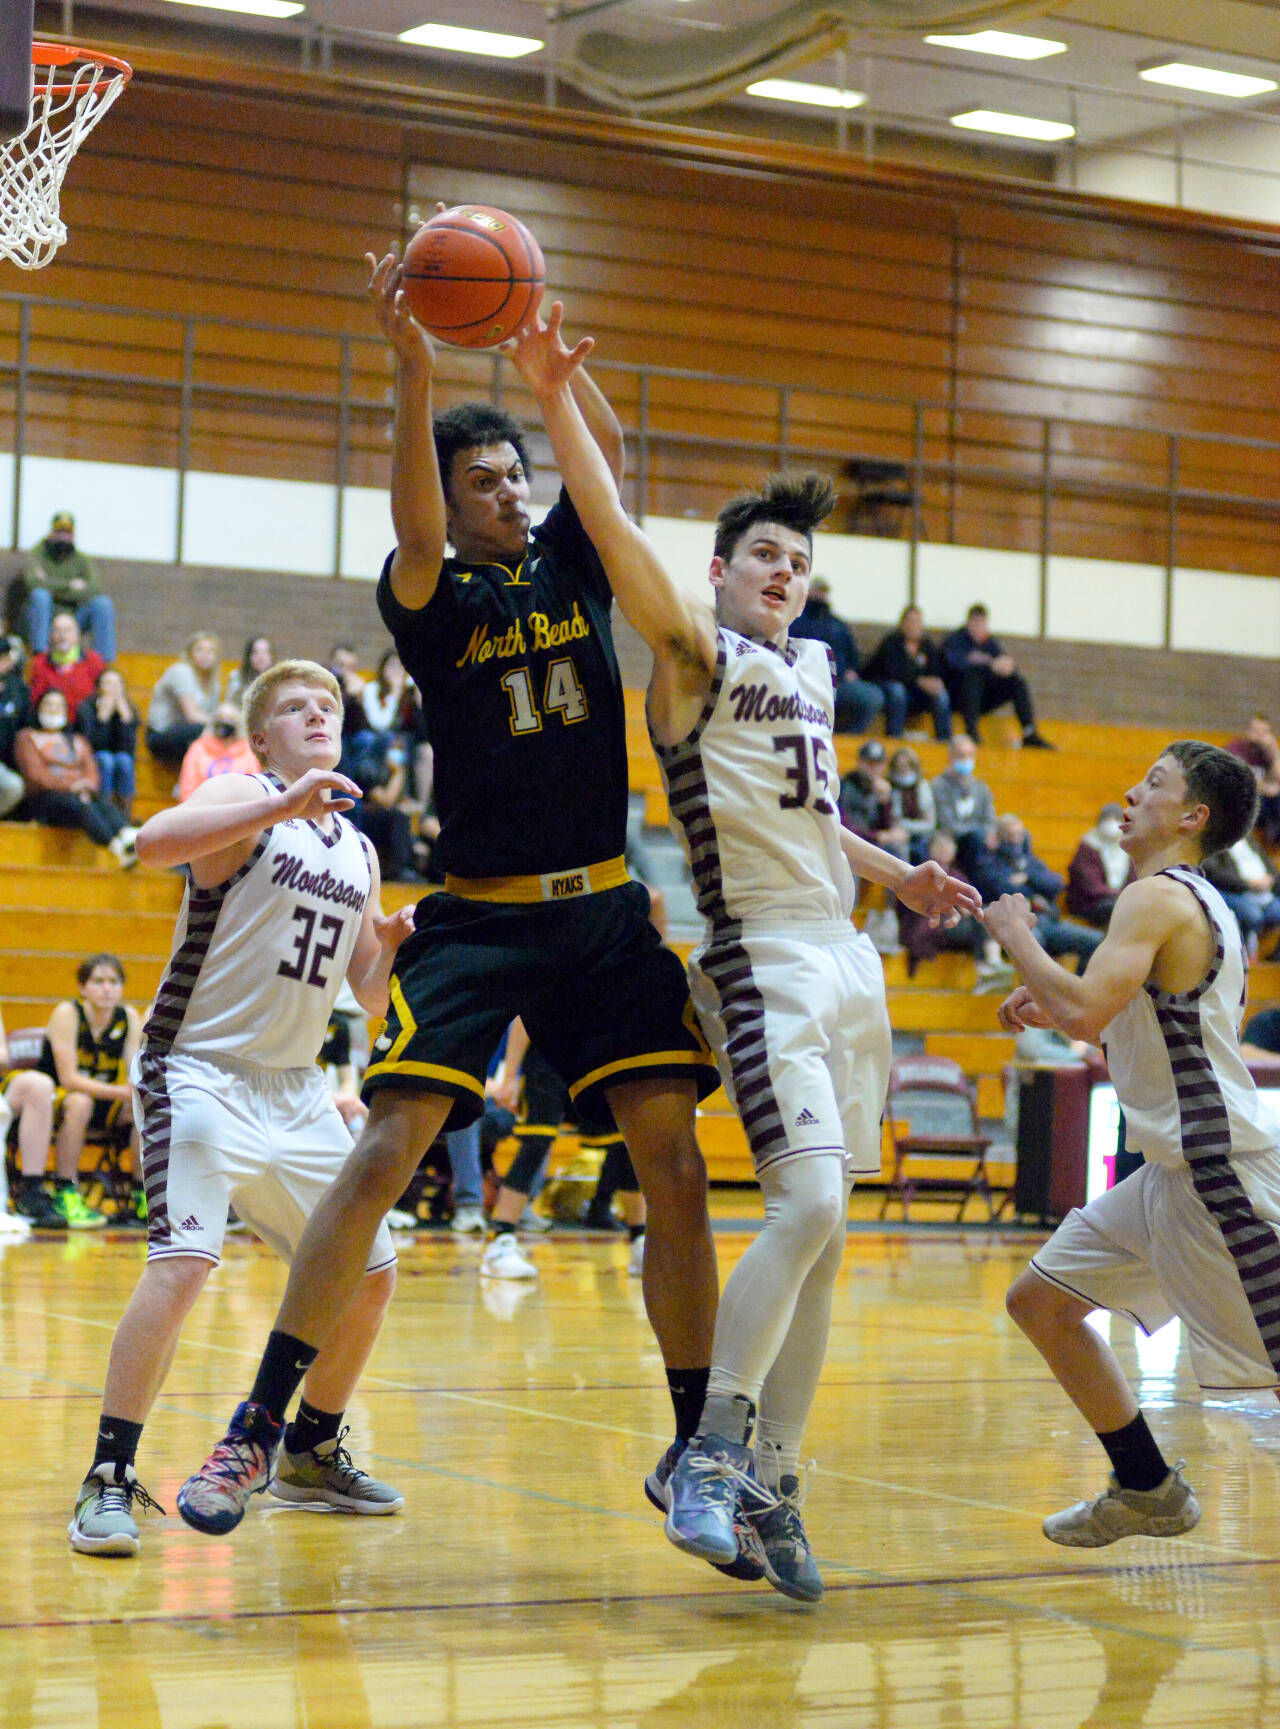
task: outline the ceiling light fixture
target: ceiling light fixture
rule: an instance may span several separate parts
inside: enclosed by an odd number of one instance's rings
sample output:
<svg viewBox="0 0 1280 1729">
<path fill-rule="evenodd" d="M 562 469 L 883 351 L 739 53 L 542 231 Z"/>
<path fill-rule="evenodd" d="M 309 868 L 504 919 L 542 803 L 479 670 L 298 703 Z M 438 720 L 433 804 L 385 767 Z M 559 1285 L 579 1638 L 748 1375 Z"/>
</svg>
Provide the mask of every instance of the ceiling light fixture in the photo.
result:
<svg viewBox="0 0 1280 1729">
<path fill-rule="evenodd" d="M 169 3 L 197 6 L 207 9 L 279 19 L 292 17 L 305 10 L 304 0 L 169 0 Z"/>
<path fill-rule="evenodd" d="M 818 85 L 783 79 L 766 79 L 747 86 L 747 93 L 765 98 L 824 107 L 850 109 L 863 105 L 867 99 L 863 92 L 837 89 L 833 86 Z"/>
<path fill-rule="evenodd" d="M 923 38 L 927 44 L 953 49 L 978 52 L 1017 60 L 1032 61 L 1066 51 L 1067 44 L 1053 40 L 1038 38 L 996 30 L 985 30 L 961 35 L 930 35 Z"/>
<path fill-rule="evenodd" d="M 1073 137 L 1076 131 L 1071 125 L 983 109 L 977 109 L 952 116 L 950 122 L 955 127 L 1046 142 L 1057 142 Z"/>
<path fill-rule="evenodd" d="M 1279 87 L 1275 81 L 1172 60 L 1140 68 L 1139 75 L 1143 80 L 1210 94 L 1241 99 L 1274 91 Z"/>
<path fill-rule="evenodd" d="M 400 33 L 399 38 L 402 42 L 456 52 L 480 54 L 500 58 L 515 58 L 537 51 L 544 46 L 543 40 L 430 23 Z"/>
</svg>

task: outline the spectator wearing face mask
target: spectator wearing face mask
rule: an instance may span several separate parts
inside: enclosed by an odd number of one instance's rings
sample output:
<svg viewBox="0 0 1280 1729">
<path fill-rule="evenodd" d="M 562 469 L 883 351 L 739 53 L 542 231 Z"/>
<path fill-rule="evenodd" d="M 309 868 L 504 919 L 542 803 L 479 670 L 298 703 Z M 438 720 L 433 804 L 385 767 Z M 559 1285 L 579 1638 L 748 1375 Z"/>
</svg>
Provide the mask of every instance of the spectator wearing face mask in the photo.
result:
<svg viewBox="0 0 1280 1729">
<path fill-rule="evenodd" d="M 906 836 L 909 860 L 914 864 L 922 862 L 927 854 L 928 841 L 937 826 L 935 804 L 931 787 L 922 773 L 918 757 L 912 748 L 902 746 L 893 752 L 888 765 L 888 778 L 890 790 L 890 809 L 893 826 Z"/>
<path fill-rule="evenodd" d="M 1095 826 L 1082 837 L 1069 864 L 1065 900 L 1066 910 L 1071 916 L 1099 929 L 1106 930 L 1118 895 L 1136 876 L 1133 864 L 1120 845 L 1122 806 L 1111 803 L 1102 807 Z"/>
<path fill-rule="evenodd" d="M 931 784 L 938 828 L 950 833 L 956 841 L 961 868 L 971 876 L 971 864 L 985 846 L 987 833 L 994 829 L 996 821 L 994 799 L 989 786 L 976 776 L 976 747 L 968 736 L 960 734 L 950 740 L 948 766 Z"/>
<path fill-rule="evenodd" d="M 239 711 L 234 704 L 220 703 L 201 734 L 188 748 L 183 760 L 177 788 L 178 802 L 184 801 L 203 783 L 214 776 L 228 773 L 259 774 L 261 765 L 242 731 Z"/>
</svg>

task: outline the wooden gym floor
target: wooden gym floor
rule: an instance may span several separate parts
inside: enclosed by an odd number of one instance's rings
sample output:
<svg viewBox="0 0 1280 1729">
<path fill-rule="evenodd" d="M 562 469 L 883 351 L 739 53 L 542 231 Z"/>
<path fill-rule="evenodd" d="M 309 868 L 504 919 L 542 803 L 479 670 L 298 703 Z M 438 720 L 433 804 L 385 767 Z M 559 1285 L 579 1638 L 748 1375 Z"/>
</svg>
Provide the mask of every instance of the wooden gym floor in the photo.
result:
<svg viewBox="0 0 1280 1729">
<path fill-rule="evenodd" d="M 0 1580 L 0 1723 L 7 1729 L 732 1729 L 923 1729 L 1271 1728 L 1280 1712 L 1280 1406 L 1262 1399 L 1201 1402 L 1176 1335 L 1135 1346 L 1131 1327 L 1112 1330 L 1172 1457 L 1186 1455 L 1206 1512 L 1195 1533 L 1164 1543 L 1143 1539 L 1094 1553 L 1057 1550 L 1038 1531 L 1043 1514 L 1101 1485 L 1100 1454 L 1002 1311 L 1003 1289 L 1040 1239 L 1011 1231 L 876 1227 L 861 1197 L 839 1286 L 829 1360 L 807 1445 L 819 1461 L 807 1513 L 829 1590 L 817 1610 L 804 1610 L 763 1586 L 738 1586 L 669 1547 L 640 1484 L 671 1433 L 660 1365 L 622 1242 L 558 1235 L 532 1247 L 543 1273 L 536 1286 L 480 1285 L 477 1245 L 423 1237 L 404 1242 L 399 1291 L 351 1422 L 357 1458 L 405 1490 L 406 1513 L 390 1520 L 307 1514 L 261 1498 L 231 1542 L 201 1539 L 172 1514 L 176 1486 L 206 1452 L 250 1377 L 282 1283 L 280 1267 L 256 1244 L 232 1238 L 225 1265 L 192 1316 L 139 1458 L 143 1480 L 171 1512 L 146 1519 L 137 1560 L 73 1556 L 64 1533 L 74 1492 L 90 1456 L 107 1345 L 144 1255 L 138 1240 L 85 1236 L 6 1243 L 0 1256 Z M 753 1200 L 720 1200 L 722 1274 L 741 1252 Z"/>
</svg>

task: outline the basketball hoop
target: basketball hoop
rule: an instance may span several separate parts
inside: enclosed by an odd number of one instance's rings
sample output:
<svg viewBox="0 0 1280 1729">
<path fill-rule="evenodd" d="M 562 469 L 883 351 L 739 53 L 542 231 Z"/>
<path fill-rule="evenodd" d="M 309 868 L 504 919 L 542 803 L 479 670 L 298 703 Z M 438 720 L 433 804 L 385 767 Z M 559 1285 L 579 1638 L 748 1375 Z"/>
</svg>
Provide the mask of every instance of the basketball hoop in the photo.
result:
<svg viewBox="0 0 1280 1729">
<path fill-rule="evenodd" d="M 131 77 L 131 66 L 114 56 L 89 49 L 35 42 L 32 48 L 33 90 L 28 127 L 0 148 L 0 254 L 25 270 L 35 270 L 47 264 L 68 236 L 59 213 L 60 190 L 67 167 L 80 144 L 115 101 Z"/>
</svg>

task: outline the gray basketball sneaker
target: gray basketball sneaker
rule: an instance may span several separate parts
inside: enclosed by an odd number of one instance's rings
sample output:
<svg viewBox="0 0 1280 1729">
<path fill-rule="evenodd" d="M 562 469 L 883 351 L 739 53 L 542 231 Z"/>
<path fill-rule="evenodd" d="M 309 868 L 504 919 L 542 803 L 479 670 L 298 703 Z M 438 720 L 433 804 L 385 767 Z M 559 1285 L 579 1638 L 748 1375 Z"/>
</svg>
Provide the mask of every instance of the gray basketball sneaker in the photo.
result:
<svg viewBox="0 0 1280 1729">
<path fill-rule="evenodd" d="M 1108 1487 L 1091 1501 L 1081 1501 L 1045 1519 L 1042 1529 L 1046 1538 L 1061 1545 L 1087 1548 L 1102 1547 L 1129 1536 L 1169 1537 L 1194 1529 L 1202 1514 L 1197 1499 L 1181 1474 L 1185 1461 L 1179 1459 L 1156 1490 L 1142 1491 L 1121 1488 L 1113 1472 Z"/>
<path fill-rule="evenodd" d="M 326 1506 L 343 1512 L 365 1515 L 385 1515 L 399 1513 L 405 1504 L 402 1494 L 357 1468 L 341 1443 L 349 1431 L 344 1427 L 335 1440 L 322 1444 L 311 1452 L 292 1453 L 282 1448 L 269 1488 L 272 1495 L 291 1504 L 319 1507 Z"/>
<path fill-rule="evenodd" d="M 795 1475 L 783 1475 L 778 1482 L 778 1499 L 773 1506 L 747 1513 L 748 1522 L 754 1527 L 762 1551 L 765 1575 L 775 1589 L 798 1601 L 815 1602 L 822 1597 L 824 1585 L 811 1550 L 801 1515 L 802 1492 L 800 1479 Z"/>
<path fill-rule="evenodd" d="M 132 1515 L 133 1502 L 163 1514 L 164 1510 L 142 1486 L 133 1467 L 117 1462 L 106 1461 L 91 1469 L 78 1494 L 74 1513 L 68 1532 L 72 1548 L 80 1553 L 105 1556 L 131 1556 L 138 1553 L 140 1546 L 138 1527 Z"/>
</svg>

